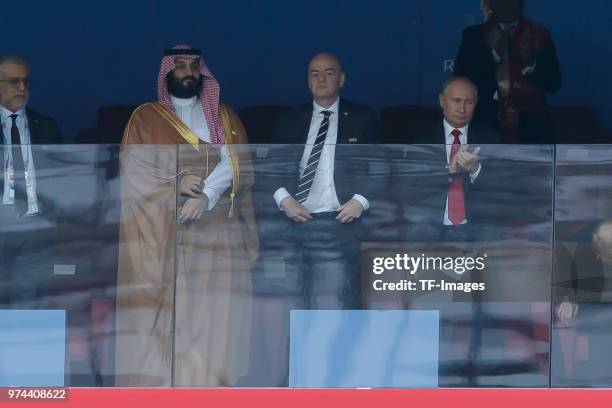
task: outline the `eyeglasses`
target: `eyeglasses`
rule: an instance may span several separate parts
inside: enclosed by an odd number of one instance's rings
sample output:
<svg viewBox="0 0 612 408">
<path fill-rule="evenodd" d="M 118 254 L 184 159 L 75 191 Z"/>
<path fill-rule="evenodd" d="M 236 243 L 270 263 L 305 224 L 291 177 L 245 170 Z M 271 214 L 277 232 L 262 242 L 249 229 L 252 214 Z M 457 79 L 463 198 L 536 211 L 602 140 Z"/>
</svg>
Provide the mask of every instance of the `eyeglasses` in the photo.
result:
<svg viewBox="0 0 612 408">
<path fill-rule="evenodd" d="M 5 79 L 1 79 L 0 82 L 7 82 L 9 86 L 13 88 L 18 88 L 22 82 L 24 87 L 25 88 L 29 88 L 31 84 L 29 78 L 20 78 L 12 77 L 14 78 Z"/>
</svg>

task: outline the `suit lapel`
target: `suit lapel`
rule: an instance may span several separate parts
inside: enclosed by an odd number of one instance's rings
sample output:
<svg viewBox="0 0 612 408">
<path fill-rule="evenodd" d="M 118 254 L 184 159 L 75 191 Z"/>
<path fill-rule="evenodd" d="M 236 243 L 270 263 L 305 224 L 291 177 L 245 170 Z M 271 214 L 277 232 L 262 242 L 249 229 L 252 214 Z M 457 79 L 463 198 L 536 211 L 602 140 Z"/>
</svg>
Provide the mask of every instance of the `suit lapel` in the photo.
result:
<svg viewBox="0 0 612 408">
<path fill-rule="evenodd" d="M 350 134 L 342 131 L 345 129 L 348 124 L 349 118 L 349 113 L 346 109 L 347 105 L 342 99 L 340 99 L 338 109 L 338 122 L 337 135 L 337 139 L 336 144 L 344 144 L 349 142 L 343 137 L 345 133 Z"/>
<path fill-rule="evenodd" d="M 439 122 L 433 130 L 431 140 L 437 145 L 442 145 L 442 149 L 440 151 L 440 160 L 447 165 L 448 163 L 448 159 L 446 153 L 446 137 L 445 128 L 443 122 Z"/>
<path fill-rule="evenodd" d="M 487 143 L 487 141 L 483 140 L 482 139 L 482 134 L 479 130 L 477 126 L 470 126 L 468 130 L 468 144 L 474 144 Z"/>
<path fill-rule="evenodd" d="M 302 148 L 295 147 L 292 151 L 295 155 L 295 161 L 293 164 L 294 168 L 292 172 L 295 176 L 291 187 L 289 190 L 292 195 L 296 194 L 299 182 L 299 164 L 304 152 L 304 147 L 307 141 L 313 113 L 313 107 L 311 103 L 298 108 L 299 110 L 295 118 L 296 120 L 294 127 L 291 127 L 291 132 L 287 133 L 291 139 L 285 143 L 296 145 L 302 145 Z"/>
<path fill-rule="evenodd" d="M 30 110 L 26 108 L 26 114 L 29 132 L 30 134 L 30 144 L 36 144 L 40 143 L 39 136 L 42 134 L 40 121 L 36 114 Z"/>
<path fill-rule="evenodd" d="M 446 137 L 445 130 L 443 122 L 437 124 L 433 131 L 432 137 L 433 143 L 440 144 L 438 143 L 445 144 L 446 144 Z"/>
<path fill-rule="evenodd" d="M 306 105 L 300 111 L 298 123 L 299 123 L 296 135 L 295 143 L 306 144 L 307 140 L 313 113 L 313 109 L 312 104 Z"/>
<path fill-rule="evenodd" d="M 343 144 L 358 143 L 357 138 L 353 139 L 349 139 L 348 136 L 355 136 L 359 135 L 359 132 L 355 132 L 351 126 L 354 126 L 353 117 L 353 110 L 351 109 L 351 105 L 341 98 L 339 102 L 338 113 L 337 144 Z"/>
</svg>

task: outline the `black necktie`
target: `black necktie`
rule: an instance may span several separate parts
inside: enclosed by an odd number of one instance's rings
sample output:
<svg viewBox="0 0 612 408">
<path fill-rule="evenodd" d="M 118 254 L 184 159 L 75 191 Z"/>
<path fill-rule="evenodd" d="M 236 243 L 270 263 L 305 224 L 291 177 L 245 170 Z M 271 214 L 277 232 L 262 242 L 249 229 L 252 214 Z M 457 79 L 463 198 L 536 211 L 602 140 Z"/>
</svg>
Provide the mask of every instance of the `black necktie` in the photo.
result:
<svg viewBox="0 0 612 408">
<path fill-rule="evenodd" d="M 22 156 L 20 134 L 16 122 L 18 115 L 13 113 L 10 117 L 12 119 L 11 132 L 12 155 L 14 178 L 14 190 L 15 206 L 18 214 L 22 215 L 26 213 L 28 208 L 27 202 L 27 198 L 24 161 Z"/>
<path fill-rule="evenodd" d="M 305 202 L 307 198 L 313 183 L 318 165 L 326 138 L 329 126 L 329 118 L 332 112 L 327 110 L 321 111 L 324 116 L 319 128 L 317 137 L 316 138 L 305 168 L 298 184 L 298 191 L 295 198 L 299 203 Z"/>
</svg>

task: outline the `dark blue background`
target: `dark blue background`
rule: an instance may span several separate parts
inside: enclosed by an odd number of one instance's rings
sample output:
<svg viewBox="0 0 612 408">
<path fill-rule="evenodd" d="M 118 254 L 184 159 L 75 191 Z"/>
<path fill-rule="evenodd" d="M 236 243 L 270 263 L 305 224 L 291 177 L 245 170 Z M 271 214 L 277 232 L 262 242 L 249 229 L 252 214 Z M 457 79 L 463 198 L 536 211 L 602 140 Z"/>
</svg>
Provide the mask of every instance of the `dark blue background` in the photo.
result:
<svg viewBox="0 0 612 408">
<path fill-rule="evenodd" d="M 154 99 L 156 94 L 156 79 L 162 49 L 177 43 L 187 43 L 203 49 L 206 62 L 221 83 L 222 99 L 234 107 L 261 104 L 296 104 L 309 99 L 305 76 L 308 59 L 322 49 L 339 54 L 347 71 L 346 97 L 378 107 L 403 103 L 435 105 L 438 86 L 450 73 L 444 71 L 444 60 L 455 58 L 463 26 L 481 22 L 480 0 L 336 0 L 318 1 L 240 0 L 217 1 L 187 0 L 177 1 L 143 0 L 106 1 L 102 0 L 23 0 L 3 3 L 0 18 L 3 41 L 0 45 L 0 53 L 20 53 L 32 63 L 34 84 L 30 106 L 53 116 L 58 120 L 67 140 L 72 140 L 79 129 L 94 126 L 97 107 L 116 104 L 135 104 Z M 561 62 L 564 82 L 561 91 L 550 98 L 552 104 L 594 106 L 602 125 L 612 128 L 611 101 L 612 80 L 609 72 L 612 44 L 612 5 L 606 0 L 561 1 L 551 0 L 528 0 L 526 15 L 551 29 Z"/>
</svg>

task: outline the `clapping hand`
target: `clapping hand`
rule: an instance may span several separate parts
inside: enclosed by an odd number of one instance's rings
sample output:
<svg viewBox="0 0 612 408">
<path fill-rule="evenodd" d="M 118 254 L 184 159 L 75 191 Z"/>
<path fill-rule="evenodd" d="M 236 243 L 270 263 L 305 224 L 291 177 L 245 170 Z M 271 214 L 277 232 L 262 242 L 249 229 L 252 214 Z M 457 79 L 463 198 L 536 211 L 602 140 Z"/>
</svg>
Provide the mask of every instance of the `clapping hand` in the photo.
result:
<svg viewBox="0 0 612 408">
<path fill-rule="evenodd" d="M 480 164 L 478 155 L 480 151 L 480 147 L 478 147 L 473 151 L 469 153 L 467 145 L 462 145 L 451 161 L 449 165 L 449 171 L 452 173 L 457 173 L 461 171 L 466 171 L 473 175 L 478 169 Z"/>
</svg>

